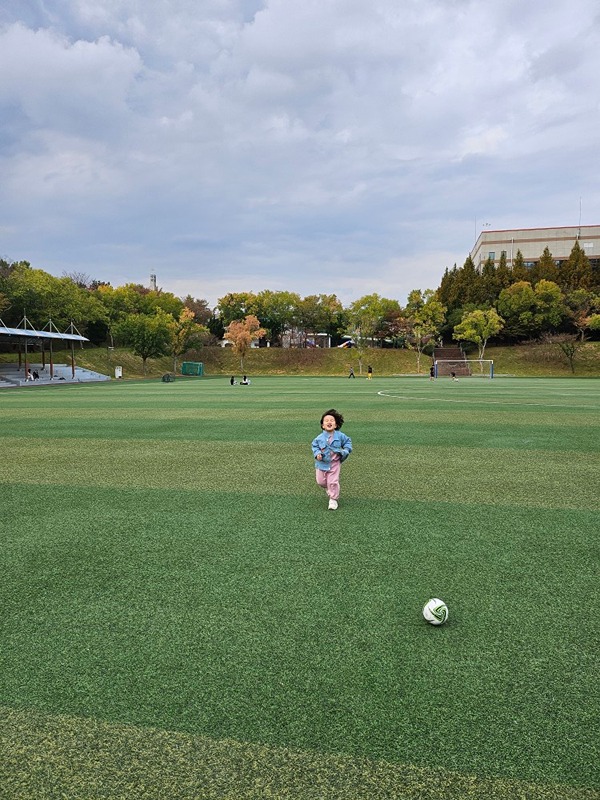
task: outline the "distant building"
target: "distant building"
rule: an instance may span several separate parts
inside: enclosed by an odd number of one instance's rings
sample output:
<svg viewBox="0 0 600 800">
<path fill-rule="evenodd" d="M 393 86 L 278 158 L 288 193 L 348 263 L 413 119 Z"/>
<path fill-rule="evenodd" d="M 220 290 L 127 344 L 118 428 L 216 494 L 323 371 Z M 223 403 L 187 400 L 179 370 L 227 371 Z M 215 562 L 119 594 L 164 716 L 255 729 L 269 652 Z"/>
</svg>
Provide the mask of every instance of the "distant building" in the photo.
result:
<svg viewBox="0 0 600 800">
<path fill-rule="evenodd" d="M 505 254 L 507 265 L 512 266 L 518 250 L 521 251 L 525 266 L 531 267 L 538 261 L 547 246 L 558 266 L 567 260 L 576 241 L 585 252 L 593 266 L 600 267 L 600 225 L 593 226 L 570 226 L 551 228 L 537 228 L 506 230 L 486 230 L 481 232 L 470 254 L 476 268 L 480 269 L 487 259 L 492 259 L 497 266 L 503 253 Z"/>
</svg>

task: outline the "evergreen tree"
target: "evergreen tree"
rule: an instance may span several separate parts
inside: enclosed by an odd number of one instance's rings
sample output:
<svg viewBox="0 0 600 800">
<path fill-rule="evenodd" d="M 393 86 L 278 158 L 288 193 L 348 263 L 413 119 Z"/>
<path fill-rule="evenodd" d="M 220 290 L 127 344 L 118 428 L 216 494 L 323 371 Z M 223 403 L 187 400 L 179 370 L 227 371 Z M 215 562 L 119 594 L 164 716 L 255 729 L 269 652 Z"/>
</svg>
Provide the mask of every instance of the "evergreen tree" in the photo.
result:
<svg viewBox="0 0 600 800">
<path fill-rule="evenodd" d="M 506 252 L 502 251 L 497 269 L 496 270 L 496 278 L 498 289 L 498 294 L 499 292 L 511 285 L 511 273 L 508 267 L 507 262 Z"/>
<path fill-rule="evenodd" d="M 545 247 L 540 259 L 532 269 L 530 275 L 530 279 L 533 286 L 541 280 L 547 280 L 559 284 L 559 271 L 554 259 L 548 247 Z"/>
<path fill-rule="evenodd" d="M 592 270 L 590 262 L 584 251 L 581 247 L 578 241 L 575 241 L 568 260 L 561 267 L 559 271 L 559 285 L 564 292 L 569 292 L 579 289 L 583 289 L 590 290 L 592 283 Z"/>
<path fill-rule="evenodd" d="M 450 309 L 456 308 L 458 304 L 458 281 L 459 271 L 455 263 L 451 271 L 446 267 L 440 286 L 437 291 L 438 296 L 443 305 Z"/>
<path fill-rule="evenodd" d="M 522 281 L 529 282 L 529 276 L 530 278 L 529 270 L 525 266 L 523 256 L 519 248 L 518 249 L 512 266 L 511 275 L 511 285 Z"/>
<path fill-rule="evenodd" d="M 498 282 L 497 271 L 493 258 L 487 258 L 482 269 L 480 281 L 480 290 L 479 295 L 476 299 L 477 305 L 484 305 L 487 307 L 491 307 L 498 297 L 500 289 Z"/>
</svg>

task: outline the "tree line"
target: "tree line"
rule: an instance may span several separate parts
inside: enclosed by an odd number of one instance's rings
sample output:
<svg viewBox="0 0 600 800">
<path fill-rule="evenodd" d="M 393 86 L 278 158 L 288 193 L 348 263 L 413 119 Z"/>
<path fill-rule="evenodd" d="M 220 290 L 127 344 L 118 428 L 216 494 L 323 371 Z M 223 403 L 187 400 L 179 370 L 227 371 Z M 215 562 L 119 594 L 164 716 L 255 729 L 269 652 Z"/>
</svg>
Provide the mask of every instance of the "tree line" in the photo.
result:
<svg viewBox="0 0 600 800">
<path fill-rule="evenodd" d="M 591 263 L 577 241 L 567 261 L 558 266 L 547 247 L 533 267 L 526 266 L 519 250 L 511 266 L 503 253 L 498 264 L 489 259 L 478 270 L 469 255 L 461 268 L 446 269 L 438 289 L 411 290 L 403 307 L 398 301 L 375 294 L 366 295 L 344 307 L 335 294 L 300 295 L 286 291 L 236 292 L 221 297 L 213 310 L 205 300 L 189 296 L 180 298 L 168 292 L 132 283 L 117 287 L 81 273 L 64 274 L 59 279 L 25 261 L 11 262 L 0 259 L 0 316 L 7 327 L 18 325 L 25 315 L 33 328 L 46 328 L 50 324 L 63 332 L 71 322 L 94 343 L 129 346 L 146 364 L 146 359 L 171 354 L 175 370 L 179 358 L 192 349 L 228 338 L 242 357 L 252 341 L 258 340 L 260 345 L 308 347 L 316 344 L 315 334 L 325 334 L 334 346 L 351 337 L 360 357 L 365 348 L 376 346 L 406 347 L 415 350 L 419 369 L 421 356 L 439 339 L 472 342 L 482 359 L 488 340 L 514 342 L 552 336 L 581 340 L 600 331 L 600 269 L 597 262 Z"/>
</svg>

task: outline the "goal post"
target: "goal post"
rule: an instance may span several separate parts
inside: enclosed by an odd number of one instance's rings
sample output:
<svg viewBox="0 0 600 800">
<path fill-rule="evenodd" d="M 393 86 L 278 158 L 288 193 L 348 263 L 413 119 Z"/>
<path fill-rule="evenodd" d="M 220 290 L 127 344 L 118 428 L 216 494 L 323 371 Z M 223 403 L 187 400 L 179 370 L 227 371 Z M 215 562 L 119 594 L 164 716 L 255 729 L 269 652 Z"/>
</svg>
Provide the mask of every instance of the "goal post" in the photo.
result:
<svg viewBox="0 0 600 800">
<path fill-rule="evenodd" d="M 447 376 L 463 377 L 481 377 L 494 379 L 494 363 L 492 359 L 438 359 L 434 361 L 434 373 L 436 378 Z"/>
</svg>

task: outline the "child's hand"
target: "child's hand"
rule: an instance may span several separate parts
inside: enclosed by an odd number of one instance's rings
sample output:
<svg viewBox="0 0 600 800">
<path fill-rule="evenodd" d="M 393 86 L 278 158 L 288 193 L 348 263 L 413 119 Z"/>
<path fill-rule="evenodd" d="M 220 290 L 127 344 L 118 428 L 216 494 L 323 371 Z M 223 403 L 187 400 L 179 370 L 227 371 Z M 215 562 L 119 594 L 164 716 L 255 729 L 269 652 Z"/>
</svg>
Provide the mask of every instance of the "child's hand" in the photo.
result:
<svg viewBox="0 0 600 800">
<path fill-rule="evenodd" d="M 321 453 L 318 453 L 316 456 L 316 460 L 317 460 L 321 461 L 323 457 Z"/>
</svg>

